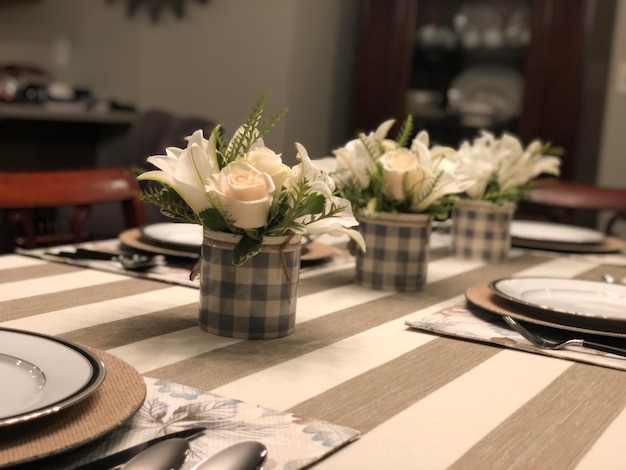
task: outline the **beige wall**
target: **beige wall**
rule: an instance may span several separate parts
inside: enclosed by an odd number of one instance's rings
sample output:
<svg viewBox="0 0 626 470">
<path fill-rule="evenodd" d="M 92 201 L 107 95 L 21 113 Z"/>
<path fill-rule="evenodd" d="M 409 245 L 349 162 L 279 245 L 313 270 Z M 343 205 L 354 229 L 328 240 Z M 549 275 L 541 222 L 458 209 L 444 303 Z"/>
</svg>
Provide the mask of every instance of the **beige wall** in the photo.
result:
<svg viewBox="0 0 626 470">
<path fill-rule="evenodd" d="M 126 19 L 123 2 L 109 3 L 103 0 L 43 0 L 0 9 L 0 62 L 14 60 L 12 56 L 31 58 L 76 85 L 87 85 L 100 96 L 133 103 L 141 109 L 157 107 L 186 115 L 202 115 L 221 123 L 230 135 L 243 120 L 252 105 L 265 89 L 273 93 L 267 107 L 268 114 L 284 107 L 290 107 L 288 115 L 265 141 L 291 162 L 295 159 L 294 141 L 302 142 L 313 156 L 326 155 L 348 137 L 347 120 L 350 101 L 350 77 L 357 11 L 356 0 L 212 0 L 205 5 L 188 2 L 186 18 L 180 20 L 167 14 L 155 25 L 145 12 L 132 19 Z M 69 44 L 71 62 L 63 66 L 55 65 L 53 45 Z"/>
<path fill-rule="evenodd" d="M 601 160 L 598 175 L 598 182 L 605 185 L 626 188 L 626 91 L 618 92 L 618 83 L 620 67 L 626 67 L 626 0 L 618 0 L 616 23 L 614 34 L 608 90 L 606 96 L 606 106 L 603 131 L 601 154 Z"/>
<path fill-rule="evenodd" d="M 616 19 L 613 41 L 613 46 L 609 76 L 609 83 L 606 95 L 606 102 L 600 160 L 597 181 L 599 185 L 621 188 L 626 188 L 626 92 L 618 90 L 618 81 L 621 67 L 626 67 L 626 0 L 618 0 Z M 626 223 L 621 221 L 616 228 L 621 236 L 626 237 Z"/>
<path fill-rule="evenodd" d="M 0 62 L 29 59 L 45 66 L 78 85 L 87 85 L 101 96 L 136 103 L 141 109 L 160 107 L 179 113 L 204 115 L 222 123 L 228 132 L 233 132 L 263 89 L 271 89 L 273 93 L 268 112 L 288 105 L 290 114 L 268 139 L 269 144 L 293 158 L 293 142 L 297 140 L 304 144 L 314 156 L 326 155 L 347 137 L 357 0 L 212 0 L 205 6 L 188 1 L 187 16 L 182 21 L 167 15 L 155 26 L 145 14 L 129 21 L 121 1 L 110 4 L 104 0 L 41 0 L 37 2 L 12 3 L 0 9 Z M 617 62 L 626 62 L 626 0 L 619 0 L 598 180 L 601 184 L 626 187 L 626 95 L 616 92 Z M 60 39 L 70 46 L 70 62 L 62 67 L 51 59 Z"/>
</svg>

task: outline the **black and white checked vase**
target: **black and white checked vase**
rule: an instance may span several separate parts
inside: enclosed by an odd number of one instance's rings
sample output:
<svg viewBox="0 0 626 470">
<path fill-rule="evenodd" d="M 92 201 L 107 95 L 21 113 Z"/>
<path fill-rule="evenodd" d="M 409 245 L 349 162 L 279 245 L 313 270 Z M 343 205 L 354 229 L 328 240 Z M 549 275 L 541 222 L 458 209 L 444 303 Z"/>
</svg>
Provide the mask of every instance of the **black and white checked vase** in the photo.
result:
<svg viewBox="0 0 626 470">
<path fill-rule="evenodd" d="M 512 201 L 499 206 L 489 201 L 460 200 L 452 211 L 451 251 L 453 255 L 459 258 L 474 260 L 480 260 L 492 263 L 502 262 L 508 258 L 511 244 L 510 226 L 516 206 Z"/>
<path fill-rule="evenodd" d="M 432 216 L 424 214 L 403 214 L 381 213 L 376 218 L 358 215 L 359 229 L 364 238 L 366 246 L 366 253 L 357 250 L 355 255 L 356 260 L 355 283 L 368 288 L 384 290 L 405 291 L 416 291 L 421 289 L 426 281 L 429 253 L 429 245 L 432 220 Z"/>
<path fill-rule="evenodd" d="M 265 237 L 263 250 L 240 266 L 233 265 L 233 250 L 239 238 L 234 234 L 205 231 L 201 255 L 201 268 L 199 322 L 201 329 L 213 334 L 242 339 L 266 339 L 282 337 L 293 333 L 295 326 L 297 295 L 300 268 L 301 236 L 285 237 Z"/>
</svg>

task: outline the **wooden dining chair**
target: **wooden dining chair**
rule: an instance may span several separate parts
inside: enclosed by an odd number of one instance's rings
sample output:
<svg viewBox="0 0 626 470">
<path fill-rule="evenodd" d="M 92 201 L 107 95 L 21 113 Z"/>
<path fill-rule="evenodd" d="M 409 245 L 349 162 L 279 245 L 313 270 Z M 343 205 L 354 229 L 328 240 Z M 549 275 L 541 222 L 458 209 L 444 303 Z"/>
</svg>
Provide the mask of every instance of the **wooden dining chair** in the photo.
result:
<svg viewBox="0 0 626 470">
<path fill-rule="evenodd" d="M 595 216 L 601 212 L 607 212 L 609 217 L 602 230 L 608 235 L 613 234 L 616 223 L 620 220 L 626 220 L 626 189 L 612 188 L 577 182 L 556 180 L 536 180 L 534 188 L 530 190 L 520 205 L 518 212 L 523 218 L 534 215 L 557 222 L 570 224 L 574 223 L 578 214 L 591 214 Z"/>
<path fill-rule="evenodd" d="M 14 231 L 14 240 L 8 240 L 19 247 L 29 248 L 64 243 L 76 243 L 90 239 L 90 234 L 85 230 L 84 223 L 93 206 L 109 203 L 117 203 L 121 204 L 125 227 L 129 228 L 144 225 L 145 221 L 144 207 L 139 195 L 140 189 L 135 176 L 127 168 L 110 168 L 40 172 L 0 172 L 0 211 L 4 212 L 5 219 Z M 43 214 L 53 213 L 60 208 L 72 208 L 72 214 L 67 224 L 56 218 L 39 217 Z"/>
</svg>

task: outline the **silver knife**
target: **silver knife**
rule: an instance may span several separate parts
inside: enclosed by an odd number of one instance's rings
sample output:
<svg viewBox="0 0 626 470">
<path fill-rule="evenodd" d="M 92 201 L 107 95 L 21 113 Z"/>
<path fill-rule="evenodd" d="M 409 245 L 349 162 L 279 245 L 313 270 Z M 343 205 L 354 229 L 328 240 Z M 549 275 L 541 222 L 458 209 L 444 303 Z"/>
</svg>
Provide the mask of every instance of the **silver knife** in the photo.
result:
<svg viewBox="0 0 626 470">
<path fill-rule="evenodd" d="M 74 468 L 73 470 L 108 470 L 113 469 L 127 462 L 136 455 L 148 448 L 162 441 L 174 438 L 183 438 L 190 440 L 203 433 L 208 428 L 202 427 L 196 427 L 160 436 L 115 453 L 95 460 L 86 464 Z"/>
</svg>

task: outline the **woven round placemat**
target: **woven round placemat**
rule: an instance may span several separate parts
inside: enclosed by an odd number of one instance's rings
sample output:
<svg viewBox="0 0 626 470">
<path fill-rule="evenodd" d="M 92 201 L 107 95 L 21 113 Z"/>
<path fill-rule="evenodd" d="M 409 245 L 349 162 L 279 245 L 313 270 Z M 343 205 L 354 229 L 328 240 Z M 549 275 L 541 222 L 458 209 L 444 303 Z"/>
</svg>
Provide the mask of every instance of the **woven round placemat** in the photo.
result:
<svg viewBox="0 0 626 470">
<path fill-rule="evenodd" d="M 26 422 L 0 428 L 0 467 L 25 462 L 68 450 L 86 443 L 101 436 L 114 429 L 134 414 L 143 404 L 146 394 L 146 387 L 143 377 L 129 364 L 103 351 L 87 348 L 105 363 L 106 377 L 102 384 L 93 394 L 74 405 L 53 414 Z"/>
</svg>

